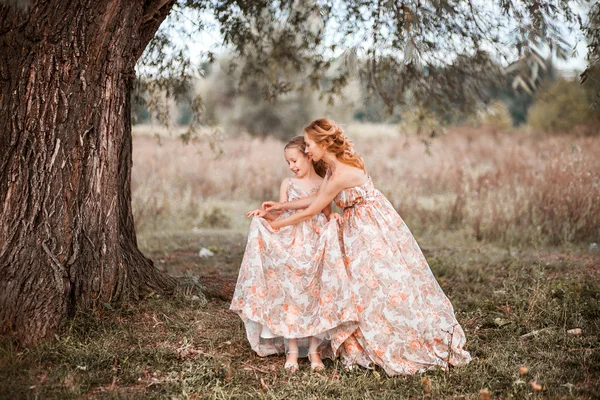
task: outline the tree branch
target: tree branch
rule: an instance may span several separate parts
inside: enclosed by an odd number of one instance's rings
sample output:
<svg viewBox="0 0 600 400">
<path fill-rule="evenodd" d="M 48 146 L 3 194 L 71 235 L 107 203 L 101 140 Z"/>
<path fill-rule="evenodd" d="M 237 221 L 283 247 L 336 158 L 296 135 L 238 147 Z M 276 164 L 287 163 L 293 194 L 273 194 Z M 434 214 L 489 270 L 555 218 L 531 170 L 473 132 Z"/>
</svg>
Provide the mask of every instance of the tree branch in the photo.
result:
<svg viewBox="0 0 600 400">
<path fill-rule="evenodd" d="M 142 21 L 144 24 L 152 20 L 155 16 L 163 7 L 169 3 L 173 2 L 173 0 L 154 0 L 150 1 L 147 1 L 144 7 L 144 11 Z"/>
<path fill-rule="evenodd" d="M 150 41 L 154 36 L 159 27 L 165 19 L 177 0 L 152 0 L 154 1 L 147 2 L 142 19 L 142 23 L 140 27 L 140 46 L 138 52 L 136 55 L 136 60 L 140 58 L 144 50 Z"/>
</svg>

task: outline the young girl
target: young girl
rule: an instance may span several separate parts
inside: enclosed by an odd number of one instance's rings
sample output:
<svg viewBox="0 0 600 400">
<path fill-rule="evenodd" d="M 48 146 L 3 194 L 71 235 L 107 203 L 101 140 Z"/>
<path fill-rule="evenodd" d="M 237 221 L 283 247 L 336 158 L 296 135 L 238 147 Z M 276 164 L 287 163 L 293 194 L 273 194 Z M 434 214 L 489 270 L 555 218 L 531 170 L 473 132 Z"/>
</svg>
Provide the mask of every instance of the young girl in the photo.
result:
<svg viewBox="0 0 600 400">
<path fill-rule="evenodd" d="M 356 321 L 356 311 L 347 287 L 349 280 L 342 261 L 338 258 L 332 258 L 324 252 L 325 248 L 339 248 L 337 221 L 326 222 L 332 204 L 325 204 L 319 211 L 301 223 L 283 229 L 276 234 L 268 223 L 291 215 L 296 211 L 286 211 L 279 214 L 272 214 L 259 210 L 249 211 L 246 216 L 254 216 L 250 226 L 247 244 L 230 309 L 237 312 L 245 324 L 248 339 L 253 350 L 260 356 L 283 353 L 287 341 L 287 356 L 285 368 L 293 371 L 298 369 L 298 356 L 307 353 L 313 370 L 320 370 L 324 368 L 321 358 L 323 350 L 331 348 L 327 345 L 338 329 L 348 329 L 340 325 L 345 321 Z M 303 137 L 297 136 L 285 146 L 285 157 L 290 170 L 295 174 L 295 178 L 287 178 L 282 182 L 280 190 L 280 202 L 286 202 L 315 196 L 323 180 L 324 169 L 321 163 L 315 163 L 305 153 L 306 146 Z"/>
<path fill-rule="evenodd" d="M 373 184 L 370 176 L 366 173 L 362 159 L 352 149 L 351 144 L 340 127 L 329 119 L 318 119 L 304 129 L 308 155 L 314 160 L 322 160 L 328 165 L 328 173 L 317 196 L 284 203 L 264 202 L 265 209 L 282 210 L 306 208 L 271 222 L 271 228 L 283 230 L 311 218 L 321 209 L 333 200 L 343 209 L 341 254 L 338 247 L 327 248 L 326 252 L 331 257 L 343 258 L 351 278 L 351 285 L 347 288 L 353 292 L 359 320 L 357 324 L 348 326 L 346 331 L 338 330 L 336 340 L 331 341 L 334 353 L 340 352 L 346 365 L 380 365 L 389 375 L 417 373 L 430 368 L 467 364 L 472 357 L 464 349 L 466 340 L 464 332 L 455 317 L 453 307 L 435 279 L 415 239 L 392 205 Z M 342 340 L 344 345 L 336 347 Z"/>
</svg>

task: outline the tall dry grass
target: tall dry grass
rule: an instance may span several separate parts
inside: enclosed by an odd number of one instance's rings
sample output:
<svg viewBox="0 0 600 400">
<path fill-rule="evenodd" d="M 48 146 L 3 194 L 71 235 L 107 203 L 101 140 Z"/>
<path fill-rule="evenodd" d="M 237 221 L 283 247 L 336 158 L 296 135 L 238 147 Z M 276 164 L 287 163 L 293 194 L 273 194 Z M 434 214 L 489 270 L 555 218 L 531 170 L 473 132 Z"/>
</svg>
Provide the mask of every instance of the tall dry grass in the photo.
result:
<svg viewBox="0 0 600 400">
<path fill-rule="evenodd" d="M 347 130 L 362 155 L 377 187 L 387 196 L 415 232 L 461 230 L 474 239 L 512 244 L 529 243 L 533 240 L 550 243 L 597 242 L 600 236 L 600 138 L 590 137 L 549 136 L 537 137 L 521 132 L 502 134 L 475 128 L 457 128 L 432 141 L 429 156 L 418 138 L 390 135 L 390 127 L 350 125 Z M 244 137 L 226 139 L 222 144 L 224 155 L 216 160 L 207 143 L 183 144 L 176 139 L 163 139 L 162 147 L 150 136 L 136 136 L 134 140 L 133 201 L 138 229 L 164 229 L 168 224 L 188 230 L 195 226 L 219 226 L 220 218 L 209 218 L 222 210 L 223 218 L 222 227 L 241 226 L 235 216 L 263 200 L 276 197 L 279 184 L 284 177 L 289 175 L 283 156 L 283 143 L 275 140 Z"/>
<path fill-rule="evenodd" d="M 270 199 L 276 195 L 281 181 L 288 173 L 282 151 L 282 145 L 278 140 L 246 137 L 226 140 L 219 144 L 223 153 L 220 157 L 211 148 L 208 142 L 193 141 L 187 145 L 177 138 L 163 137 L 159 139 L 148 135 L 134 135 L 134 145 L 132 183 L 132 198 L 136 228 L 140 231 L 191 229 L 195 227 L 211 227 L 228 228 L 236 225 L 236 215 L 243 215 L 252 202 L 262 199 Z"/>
</svg>

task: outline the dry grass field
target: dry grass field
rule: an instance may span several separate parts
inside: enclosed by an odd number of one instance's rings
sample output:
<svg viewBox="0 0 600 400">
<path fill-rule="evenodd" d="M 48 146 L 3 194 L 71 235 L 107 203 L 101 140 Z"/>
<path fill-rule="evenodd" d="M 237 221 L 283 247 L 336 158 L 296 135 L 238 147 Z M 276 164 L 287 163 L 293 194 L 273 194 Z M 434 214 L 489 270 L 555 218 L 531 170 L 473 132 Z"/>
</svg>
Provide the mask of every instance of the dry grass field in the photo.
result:
<svg viewBox="0 0 600 400">
<path fill-rule="evenodd" d="M 599 240 L 600 233 L 600 138 L 564 136 L 541 137 L 519 132 L 501 134 L 489 129 L 463 128 L 451 130 L 444 136 L 432 140 L 428 152 L 418 138 L 404 136 L 392 125 L 349 125 L 347 131 L 362 155 L 377 187 L 387 196 L 417 235 L 426 239 L 440 231 L 442 238 L 460 235 L 467 241 L 492 242 L 505 246 L 528 247 L 534 241 L 544 245 L 589 244 Z M 142 235 L 147 231 L 188 231 L 205 227 L 227 227 L 246 230 L 243 212 L 264 200 L 276 198 L 280 181 L 289 175 L 283 156 L 283 143 L 276 140 L 242 137 L 224 139 L 220 145 L 223 153 L 218 159 L 206 140 L 186 145 L 175 137 L 161 137 L 161 147 L 152 135 L 136 135 L 134 153 L 133 199 L 137 228 Z"/>
<path fill-rule="evenodd" d="M 290 376 L 283 369 L 283 357 L 258 358 L 250 349 L 240 319 L 228 311 L 228 302 L 181 294 L 168 298 L 152 294 L 140 301 L 105 307 L 93 313 L 79 311 L 63 333 L 38 347 L 24 350 L 0 342 L 0 398 L 65 399 L 86 398 L 119 399 L 486 399 L 600 399 L 600 248 L 600 184 L 600 137 L 549 136 L 537 137 L 521 132 L 501 134 L 489 129 L 459 128 L 432 140 L 429 155 L 418 138 L 403 136 L 392 127 L 349 125 L 348 132 L 365 161 L 377 187 L 387 195 L 414 232 L 439 283 L 450 298 L 467 336 L 468 348 L 475 360 L 463 368 L 390 378 L 380 369 L 345 371 L 337 362 L 327 361 L 326 372 L 313 374 L 304 360 L 299 373 Z M 217 159 L 207 143 L 200 141 L 185 145 L 176 138 L 162 135 L 158 141 L 149 131 L 134 136 L 133 200 L 139 244 L 160 269 L 177 276 L 216 274 L 235 276 L 242 258 L 248 223 L 242 213 L 275 196 L 281 179 L 288 175 L 280 141 L 247 137 L 227 138 L 220 144 L 224 153 Z M 216 254 L 206 259 L 197 255 L 203 246 Z"/>
</svg>

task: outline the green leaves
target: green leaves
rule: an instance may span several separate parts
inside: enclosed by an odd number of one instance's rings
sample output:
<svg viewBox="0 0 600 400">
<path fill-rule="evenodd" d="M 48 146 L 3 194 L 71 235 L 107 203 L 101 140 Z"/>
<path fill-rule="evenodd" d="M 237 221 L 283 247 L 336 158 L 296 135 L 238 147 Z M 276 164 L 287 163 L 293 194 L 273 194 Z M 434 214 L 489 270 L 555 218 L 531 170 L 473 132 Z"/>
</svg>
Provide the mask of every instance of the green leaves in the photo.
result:
<svg viewBox="0 0 600 400">
<path fill-rule="evenodd" d="M 377 97 L 384 103 L 389 114 L 394 114 L 404 104 L 431 110 L 445 116 L 457 107 L 468 110 L 488 101 L 487 88 L 504 80 L 501 70 L 505 66 L 515 89 L 532 94 L 543 76 L 550 58 L 567 59 L 571 54 L 567 33 L 582 28 L 590 40 L 591 63 L 597 62 L 600 12 L 600 5 L 590 6 L 589 23 L 578 27 L 580 12 L 564 1 L 541 2 L 534 0 L 518 2 L 499 0 L 492 3 L 474 0 L 380 1 L 375 2 L 363 0 L 297 1 L 185 0 L 177 3 L 170 18 L 165 22 L 137 65 L 139 74 L 168 97 L 176 98 L 182 87 L 176 80 L 190 81 L 195 75 L 194 62 L 186 51 L 209 35 L 216 41 L 214 48 L 201 54 L 202 59 L 211 64 L 216 62 L 216 53 L 227 54 L 235 71 L 240 90 L 249 85 L 258 85 L 264 98 L 271 101 L 292 91 L 317 90 L 330 99 L 340 96 L 343 88 L 357 78 L 364 82 L 367 95 Z M 590 76 L 590 70 L 582 78 Z"/>
</svg>

